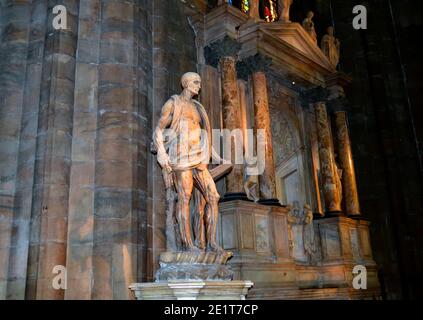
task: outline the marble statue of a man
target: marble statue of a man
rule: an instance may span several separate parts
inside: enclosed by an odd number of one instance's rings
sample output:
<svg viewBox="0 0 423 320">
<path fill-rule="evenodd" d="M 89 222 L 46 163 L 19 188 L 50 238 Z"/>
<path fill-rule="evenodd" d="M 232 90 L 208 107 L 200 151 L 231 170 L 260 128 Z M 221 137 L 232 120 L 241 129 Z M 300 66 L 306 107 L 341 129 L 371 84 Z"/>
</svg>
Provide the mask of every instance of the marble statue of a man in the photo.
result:
<svg viewBox="0 0 423 320">
<path fill-rule="evenodd" d="M 197 73 L 189 72 L 182 76 L 181 83 L 184 91 L 179 95 L 174 95 L 162 106 L 161 115 L 153 136 L 153 143 L 157 152 L 157 160 L 160 164 L 167 189 L 171 188 L 176 191 L 178 201 L 175 210 L 176 219 L 182 248 L 188 251 L 195 251 L 202 249 L 219 252 L 223 250 L 216 244 L 216 231 L 218 215 L 218 207 L 219 195 L 216 189 L 215 183 L 207 167 L 211 152 L 211 131 L 208 116 L 203 106 L 197 101 L 192 98 L 198 94 L 201 87 L 201 78 Z M 190 201 L 194 185 L 205 200 L 204 217 L 197 217 L 196 229 L 194 232 L 198 249 L 194 244 L 191 234 Z M 203 214 L 203 210 L 199 211 L 197 215 Z"/>
<path fill-rule="evenodd" d="M 317 44 L 317 35 L 315 29 L 313 20 L 314 14 L 312 11 L 307 12 L 307 16 L 303 21 L 302 25 L 303 27 L 312 38 L 315 43 Z"/>
<path fill-rule="evenodd" d="M 323 52 L 328 58 L 332 65 L 336 68 L 339 62 L 340 52 L 340 41 L 334 37 L 334 28 L 330 26 L 330 27 L 327 28 L 327 34 L 323 36 L 321 43 L 321 48 Z"/>
</svg>

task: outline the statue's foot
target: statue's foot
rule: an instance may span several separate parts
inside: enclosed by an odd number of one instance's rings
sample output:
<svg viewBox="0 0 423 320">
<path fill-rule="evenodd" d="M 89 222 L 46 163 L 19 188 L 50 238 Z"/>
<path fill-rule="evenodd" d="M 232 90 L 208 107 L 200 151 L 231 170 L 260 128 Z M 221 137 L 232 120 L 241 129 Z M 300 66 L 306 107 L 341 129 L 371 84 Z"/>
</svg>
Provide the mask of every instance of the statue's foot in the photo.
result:
<svg viewBox="0 0 423 320">
<path fill-rule="evenodd" d="M 211 244 L 213 245 L 208 245 L 207 247 L 207 251 L 215 252 L 216 254 L 221 255 L 228 253 L 221 247 L 216 244 Z"/>
<path fill-rule="evenodd" d="M 193 245 L 191 246 L 186 247 L 185 251 L 198 254 L 202 252 L 203 251 L 199 248 Z"/>
<path fill-rule="evenodd" d="M 195 242 L 195 245 L 199 250 L 204 251 L 206 250 L 206 246 L 204 242 Z"/>
</svg>

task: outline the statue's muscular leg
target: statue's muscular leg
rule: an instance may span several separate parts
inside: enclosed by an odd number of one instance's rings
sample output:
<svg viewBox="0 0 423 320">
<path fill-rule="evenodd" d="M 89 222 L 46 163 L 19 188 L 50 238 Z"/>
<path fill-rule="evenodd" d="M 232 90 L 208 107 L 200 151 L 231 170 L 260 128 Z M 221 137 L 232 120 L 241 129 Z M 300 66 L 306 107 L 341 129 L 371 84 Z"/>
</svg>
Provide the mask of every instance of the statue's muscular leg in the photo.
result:
<svg viewBox="0 0 423 320">
<path fill-rule="evenodd" d="M 223 251 L 223 249 L 217 245 L 216 236 L 218 217 L 218 203 L 220 197 L 216 189 L 215 183 L 211 175 L 207 169 L 203 170 L 198 170 L 194 169 L 194 179 L 196 186 L 202 193 L 207 203 L 205 211 L 205 224 L 207 244 L 207 248 L 216 251 Z"/>
<path fill-rule="evenodd" d="M 196 210 L 194 217 L 194 229 L 193 227 L 194 232 L 195 246 L 202 250 L 206 250 L 206 243 L 204 225 L 204 213 L 206 205 L 206 201 L 203 196 L 201 191 L 200 191 L 197 186 L 197 190 L 193 191 L 195 192 L 196 206 L 195 210 Z M 194 176 L 194 183 L 197 185 L 195 182 L 195 173 Z"/>
<path fill-rule="evenodd" d="M 194 250 L 195 248 L 193 244 L 191 234 L 190 215 L 189 204 L 193 188 L 193 179 L 191 170 L 184 171 L 175 171 L 176 179 L 175 183 L 177 191 L 178 197 L 178 202 L 176 216 L 178 222 L 180 233 L 182 245 L 188 250 Z"/>
</svg>

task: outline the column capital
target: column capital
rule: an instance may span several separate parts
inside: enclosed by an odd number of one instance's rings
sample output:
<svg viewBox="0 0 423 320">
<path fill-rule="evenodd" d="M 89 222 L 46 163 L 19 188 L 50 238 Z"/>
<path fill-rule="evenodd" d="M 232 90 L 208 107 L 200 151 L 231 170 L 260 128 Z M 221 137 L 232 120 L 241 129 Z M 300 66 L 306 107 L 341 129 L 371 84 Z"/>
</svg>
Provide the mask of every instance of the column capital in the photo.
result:
<svg viewBox="0 0 423 320">
<path fill-rule="evenodd" d="M 333 113 L 346 111 L 349 103 L 347 98 L 344 96 L 342 96 L 335 99 L 328 99 L 327 103 L 328 110 L 331 114 Z"/>
<path fill-rule="evenodd" d="M 318 86 L 308 90 L 302 91 L 300 95 L 302 100 L 307 103 L 327 102 L 329 96 L 329 92 L 324 88 L 322 86 Z"/>
<path fill-rule="evenodd" d="M 204 56 L 207 64 L 217 68 L 219 61 L 222 57 L 236 56 L 241 48 L 241 44 L 234 39 L 226 35 L 223 39 L 217 40 L 211 43 L 204 48 Z"/>
<path fill-rule="evenodd" d="M 245 58 L 237 63 L 237 73 L 240 78 L 245 80 L 248 79 L 248 76 L 256 72 L 264 72 L 268 71 L 272 63 L 272 59 L 268 57 L 258 53 L 253 56 L 248 56 L 250 57 Z"/>
</svg>

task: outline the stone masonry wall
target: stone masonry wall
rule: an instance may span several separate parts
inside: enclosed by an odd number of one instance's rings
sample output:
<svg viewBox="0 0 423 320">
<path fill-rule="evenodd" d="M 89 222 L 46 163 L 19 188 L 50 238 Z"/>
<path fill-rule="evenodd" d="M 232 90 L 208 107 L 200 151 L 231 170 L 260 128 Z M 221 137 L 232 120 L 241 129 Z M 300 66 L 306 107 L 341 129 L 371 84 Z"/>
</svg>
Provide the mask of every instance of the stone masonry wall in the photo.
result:
<svg viewBox="0 0 423 320">
<path fill-rule="evenodd" d="M 197 9 L 176 1 L 120 0 L 0 1 L 0 145 L 1 151 L 0 176 L 0 299 L 122 299 L 133 298 L 128 288 L 131 282 L 152 280 L 160 251 L 165 250 L 163 184 L 160 170 L 150 150 L 151 136 L 164 102 L 172 95 L 181 92 L 180 77 L 184 72 L 197 70 L 197 49 L 189 15 L 194 15 Z M 55 31 L 52 26 L 52 8 L 58 4 L 66 5 L 68 29 Z M 55 290 L 52 286 L 53 268 L 59 264 L 67 269 L 67 290 Z"/>
</svg>

